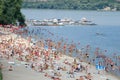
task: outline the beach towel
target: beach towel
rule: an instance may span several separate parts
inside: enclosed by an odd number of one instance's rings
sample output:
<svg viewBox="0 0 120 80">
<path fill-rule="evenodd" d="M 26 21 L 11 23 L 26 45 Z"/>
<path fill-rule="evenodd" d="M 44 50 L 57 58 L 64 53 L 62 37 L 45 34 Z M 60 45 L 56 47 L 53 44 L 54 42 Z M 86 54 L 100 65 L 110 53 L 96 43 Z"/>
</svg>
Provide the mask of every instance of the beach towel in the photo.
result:
<svg viewBox="0 0 120 80">
<path fill-rule="evenodd" d="M 96 69 L 99 70 L 105 70 L 105 67 L 100 65 L 96 64 Z"/>
<path fill-rule="evenodd" d="M 13 62 L 9 61 L 8 63 L 11 64 L 13 64 L 14 66 L 15 62 Z"/>
</svg>

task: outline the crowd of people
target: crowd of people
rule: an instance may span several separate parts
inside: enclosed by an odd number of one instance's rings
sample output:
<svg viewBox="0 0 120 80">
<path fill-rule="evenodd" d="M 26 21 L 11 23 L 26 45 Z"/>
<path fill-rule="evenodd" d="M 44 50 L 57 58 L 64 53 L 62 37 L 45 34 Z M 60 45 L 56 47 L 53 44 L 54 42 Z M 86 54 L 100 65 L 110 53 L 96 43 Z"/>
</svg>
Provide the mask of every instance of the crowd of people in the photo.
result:
<svg viewBox="0 0 120 80">
<path fill-rule="evenodd" d="M 63 77 L 62 71 L 67 73 L 70 78 L 76 78 L 76 80 L 93 80 L 94 76 L 92 74 L 94 73 L 90 73 L 89 69 L 90 69 L 92 64 L 98 59 L 96 58 L 102 58 L 103 61 L 99 61 L 98 64 L 101 65 L 105 66 L 105 71 L 108 72 L 118 70 L 120 73 L 120 66 L 116 64 L 115 63 L 112 59 L 108 57 L 101 53 L 100 52 L 98 48 L 96 48 L 95 53 L 94 52 L 95 57 L 91 59 L 90 56 L 91 55 L 89 52 L 90 45 L 87 45 L 85 49 L 86 50 L 82 52 L 82 50 L 78 50 L 75 44 L 73 43 L 68 44 L 64 42 L 61 40 L 56 42 L 51 40 L 52 39 L 40 39 L 39 41 L 35 42 L 32 41 L 32 35 L 29 36 L 28 33 L 32 33 L 30 34 L 34 33 L 34 29 L 32 32 L 30 32 L 27 30 L 23 31 L 19 31 L 15 38 L 14 36 L 13 38 L 13 34 L 10 34 L 0 35 L 0 58 L 4 58 L 8 60 L 15 59 L 22 62 L 26 62 L 25 65 L 26 68 L 30 68 L 38 72 L 44 73 L 44 76 L 54 80 L 61 80 L 62 75 Z M 77 53 L 77 57 L 75 58 L 68 57 L 67 55 L 72 56 L 74 52 Z M 27 37 L 26 39 L 22 38 L 22 36 L 21 32 L 22 32 L 27 35 Z M 80 75 L 78 79 L 75 74 L 77 73 L 83 73 L 86 75 Z M 10 65 L 8 70 L 11 71 L 13 71 L 14 70 L 12 66 L 13 65 Z M 13 33 L 14 31 L 9 28 L 7 28 L 3 30 L 11 31 Z M 49 31 L 47 32 L 53 36 L 55 35 Z M 87 64 L 83 65 L 83 61 L 87 61 Z M 2 64 L 1 63 L 0 68 L 4 68 Z M 118 57 L 117 58 L 120 62 L 120 57 Z M 51 73 L 49 73 L 45 71 L 49 71 Z M 39 28 L 40 30 L 44 30 L 43 29 Z M 67 58 L 64 57 L 66 54 Z M 47 29 L 44 29 L 45 32 Z M 98 73 L 100 74 L 99 71 Z"/>
<path fill-rule="evenodd" d="M 68 73 L 70 76 L 71 77 L 75 77 L 74 74 L 75 70 L 78 71 L 76 70 L 80 71 L 77 65 L 78 63 L 77 64 L 76 60 L 72 61 L 66 60 L 68 59 L 63 60 L 62 64 L 60 61 L 61 61 L 60 59 L 63 55 L 59 52 L 55 51 L 57 50 L 47 49 L 47 50 L 42 47 L 43 43 L 39 44 L 42 46 L 40 47 L 39 47 L 34 44 L 30 45 L 30 42 L 20 37 L 17 37 L 13 39 L 12 36 L 13 35 L 3 35 L 1 36 L 0 49 L 0 58 L 4 58 L 8 60 L 9 62 L 12 59 L 17 59 L 19 61 L 26 62 L 25 66 L 26 66 L 27 69 L 28 67 L 38 72 L 42 72 L 42 73 L 44 72 L 45 73 L 45 77 L 52 78 L 50 79 L 57 80 L 62 80 L 59 78 L 63 75 L 58 71 L 62 70 L 60 71 L 68 71 Z M 13 71 L 14 70 L 12 66 L 13 65 L 10 65 L 8 70 L 11 71 Z M 52 70 L 50 74 L 46 73 L 46 70 Z M 1 63 L 0 68 L 4 68 L 2 64 Z M 68 70 L 67 66 L 70 67 L 70 70 Z M 64 64 L 65 66 L 61 65 Z M 52 72 L 53 74 L 53 75 L 51 74 Z M 82 68 L 82 65 L 81 66 Z M 74 76 L 71 76 L 72 75 Z"/>
</svg>

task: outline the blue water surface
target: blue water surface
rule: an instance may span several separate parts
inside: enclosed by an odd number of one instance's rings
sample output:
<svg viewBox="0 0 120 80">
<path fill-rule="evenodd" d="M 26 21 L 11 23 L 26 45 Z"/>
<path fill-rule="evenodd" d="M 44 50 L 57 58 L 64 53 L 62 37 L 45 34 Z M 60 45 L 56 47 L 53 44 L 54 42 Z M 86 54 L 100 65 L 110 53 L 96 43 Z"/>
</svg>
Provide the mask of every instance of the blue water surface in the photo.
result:
<svg viewBox="0 0 120 80">
<path fill-rule="evenodd" d="M 116 54 L 120 55 L 120 21 L 120 12 L 108 12 L 92 11 L 88 11 L 70 10 L 53 10 L 29 9 L 21 9 L 22 13 L 25 15 L 26 19 L 34 19 L 39 20 L 55 18 L 60 19 L 64 18 L 68 18 L 74 20 L 79 20 L 83 17 L 85 17 L 90 20 L 96 23 L 97 25 L 92 26 L 88 25 L 75 25 L 57 26 L 40 26 L 34 27 L 36 26 L 31 26 L 31 30 L 32 28 L 37 29 L 39 27 L 41 27 L 48 30 L 54 34 L 54 36 L 47 36 L 48 33 L 46 33 L 46 37 L 50 37 L 54 40 L 56 41 L 62 38 L 66 39 L 69 43 L 74 42 L 77 44 L 78 43 L 80 43 L 80 48 L 82 47 L 86 47 L 84 46 L 89 45 L 94 49 L 98 47 L 102 50 L 107 50 L 106 55 L 113 55 L 113 53 L 118 53 Z M 43 37 L 45 37 L 44 35 Z"/>
</svg>

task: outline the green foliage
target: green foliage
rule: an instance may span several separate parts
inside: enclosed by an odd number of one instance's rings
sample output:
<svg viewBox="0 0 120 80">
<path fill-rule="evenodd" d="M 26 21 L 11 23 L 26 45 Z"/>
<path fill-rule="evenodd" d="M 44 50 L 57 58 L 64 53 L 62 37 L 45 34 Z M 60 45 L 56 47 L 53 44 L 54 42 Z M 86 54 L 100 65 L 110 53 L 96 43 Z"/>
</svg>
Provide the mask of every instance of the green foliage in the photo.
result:
<svg viewBox="0 0 120 80">
<path fill-rule="evenodd" d="M 27 0 L 23 3 L 23 8 L 33 8 L 48 9 L 68 9 L 83 10 L 93 10 L 102 9 L 106 7 L 107 6 L 112 7 L 110 8 L 115 8 L 116 7 L 119 11 L 120 6 L 119 5 L 120 3 L 115 0 L 50 0 L 42 2 L 42 1 L 37 2 L 39 1 L 32 3 L 34 2 L 27 2 Z"/>
<path fill-rule="evenodd" d="M 24 16 L 22 15 L 20 11 L 22 3 L 22 0 L 0 0 L 0 24 L 16 24 L 16 21 L 20 22 L 20 25 L 23 25 L 25 20 L 24 21 Z"/>
<path fill-rule="evenodd" d="M 2 73 L 0 68 L 0 80 L 4 80 L 3 79 Z"/>
</svg>

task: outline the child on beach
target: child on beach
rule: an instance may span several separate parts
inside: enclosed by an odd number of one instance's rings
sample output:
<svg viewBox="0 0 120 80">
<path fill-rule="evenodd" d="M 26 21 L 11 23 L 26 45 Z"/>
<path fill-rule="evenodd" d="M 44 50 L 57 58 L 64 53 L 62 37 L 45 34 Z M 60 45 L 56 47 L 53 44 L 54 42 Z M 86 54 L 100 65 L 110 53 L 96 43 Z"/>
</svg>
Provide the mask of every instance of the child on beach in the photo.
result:
<svg viewBox="0 0 120 80">
<path fill-rule="evenodd" d="M 10 65 L 8 70 L 11 71 L 13 71 L 13 69 L 12 65 Z"/>
</svg>

